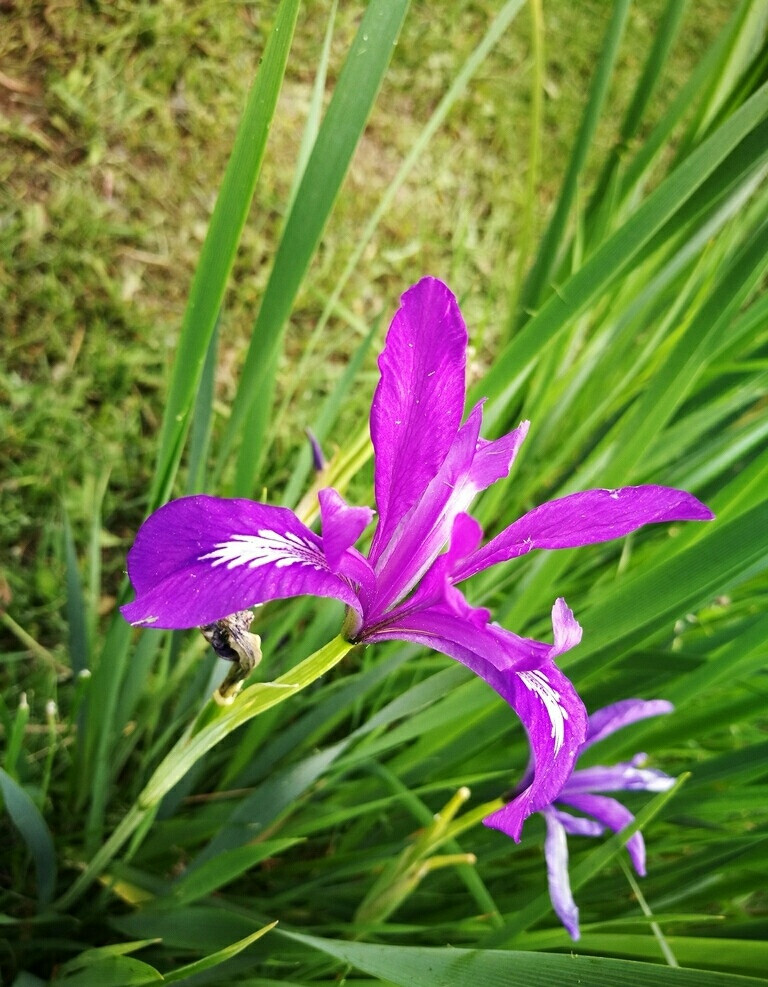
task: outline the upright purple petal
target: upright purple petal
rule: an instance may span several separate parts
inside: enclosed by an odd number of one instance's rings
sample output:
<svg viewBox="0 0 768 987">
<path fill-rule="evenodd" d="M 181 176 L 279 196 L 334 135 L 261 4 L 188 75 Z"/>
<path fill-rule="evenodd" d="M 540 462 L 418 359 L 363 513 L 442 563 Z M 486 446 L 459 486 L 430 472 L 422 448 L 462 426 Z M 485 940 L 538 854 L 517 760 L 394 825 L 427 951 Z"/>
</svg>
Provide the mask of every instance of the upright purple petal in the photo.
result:
<svg viewBox="0 0 768 987">
<path fill-rule="evenodd" d="M 646 718 L 673 712 L 675 707 L 666 700 L 645 700 L 629 698 L 599 709 L 590 716 L 587 737 L 584 747 L 587 748 L 628 725 Z"/>
<path fill-rule="evenodd" d="M 395 528 L 376 563 L 377 583 L 376 599 L 371 608 L 372 618 L 382 613 L 408 593 L 433 562 L 450 537 L 454 518 L 468 506 L 475 494 L 468 482 L 477 447 L 482 416 L 479 404 L 458 432 L 438 472 L 427 486 L 423 494 Z"/>
<path fill-rule="evenodd" d="M 374 396 L 371 412 L 371 434 L 375 452 L 375 491 L 379 520 L 370 555 L 371 563 L 375 563 L 401 519 L 420 498 L 440 468 L 453 442 L 463 414 L 465 390 L 466 329 L 455 298 L 446 285 L 434 278 L 424 278 L 405 293 L 388 333 L 384 350 L 379 359 L 381 377 Z"/>
<path fill-rule="evenodd" d="M 479 437 L 482 418 L 482 403 L 478 403 L 459 431 L 440 469 L 418 502 L 401 520 L 376 564 L 378 583 L 376 599 L 371 608 L 374 618 L 409 593 L 432 564 L 451 535 L 454 522 L 470 505 L 478 493 L 508 474 L 518 450 L 528 431 L 529 423 L 525 421 L 516 429 L 497 440 L 487 441 Z"/>
<path fill-rule="evenodd" d="M 474 487 L 476 493 L 486 489 L 495 482 L 508 476 L 518 452 L 529 430 L 530 422 L 524 419 L 517 428 L 496 440 L 479 439 L 469 479 L 470 484 Z"/>
<path fill-rule="evenodd" d="M 634 820 L 633 814 L 624 806 L 614 799 L 602 795 L 580 794 L 561 797 L 560 801 L 580 811 L 590 815 L 613 831 L 618 832 Z M 645 876 L 645 846 L 642 834 L 638 830 L 625 844 L 636 871 L 640 876 Z"/>
<path fill-rule="evenodd" d="M 318 497 L 321 511 L 322 539 L 323 550 L 331 569 L 336 570 L 345 552 L 355 543 L 372 519 L 374 513 L 370 508 L 362 506 L 358 507 L 348 505 L 338 492 L 332 487 L 319 490 Z"/>
<path fill-rule="evenodd" d="M 550 810 L 543 810 L 547 831 L 544 848 L 547 871 L 549 893 L 553 908 L 573 940 L 578 940 L 580 936 L 578 919 L 579 912 L 572 895 L 568 870 L 568 862 L 569 858 L 565 828 L 557 817 L 556 813 Z"/>
<path fill-rule="evenodd" d="M 321 540 L 287 508 L 265 505 L 243 499 L 224 499 L 200 495 L 173 500 L 151 515 L 141 527 L 128 557 L 128 571 L 138 598 L 121 609 L 128 622 L 160 628 L 187 628 L 211 623 L 232 613 L 269 600 L 307 594 L 335 598 L 359 609 L 358 598 L 346 581 L 331 571 Z"/>
<path fill-rule="evenodd" d="M 556 549 L 577 547 L 610 540 L 624 536 L 646 524 L 688 520 L 711 520 L 714 516 L 711 511 L 693 496 L 677 489 L 649 485 L 614 489 L 596 489 L 573 494 L 546 503 L 530 511 L 499 534 L 467 561 L 455 578 L 460 581 L 488 567 L 525 554 L 535 549 Z"/>
</svg>

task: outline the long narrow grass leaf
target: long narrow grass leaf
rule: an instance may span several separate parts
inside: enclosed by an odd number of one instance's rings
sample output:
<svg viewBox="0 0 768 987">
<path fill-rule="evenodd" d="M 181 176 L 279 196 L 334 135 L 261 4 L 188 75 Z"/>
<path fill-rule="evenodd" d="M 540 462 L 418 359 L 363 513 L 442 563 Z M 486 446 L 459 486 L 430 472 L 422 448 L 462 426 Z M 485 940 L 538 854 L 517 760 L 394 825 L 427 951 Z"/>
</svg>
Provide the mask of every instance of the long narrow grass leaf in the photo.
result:
<svg viewBox="0 0 768 987">
<path fill-rule="evenodd" d="M 241 235 L 248 213 L 263 159 L 267 139 L 286 65 L 299 7 L 300 0 L 281 0 L 254 83 L 251 88 L 193 280 L 184 317 L 161 431 L 157 462 L 149 506 L 154 509 L 166 500 L 170 494 L 180 460 L 196 392 Z"/>
<path fill-rule="evenodd" d="M 229 420 L 221 441 L 219 466 L 225 463 L 247 420 L 247 442 L 243 444 L 237 464 L 236 493 L 246 496 L 252 493 L 254 477 L 260 461 L 267 417 L 274 392 L 276 361 L 288 316 L 337 197 L 379 89 L 410 0 L 372 0 L 366 10 L 344 64 L 308 161 L 281 239 L 255 324 Z"/>
<path fill-rule="evenodd" d="M 520 321 L 524 323 L 530 310 L 535 309 L 544 292 L 545 285 L 550 273 L 555 267 L 569 216 L 572 210 L 580 176 L 583 170 L 594 136 L 607 93 L 613 69 L 626 22 L 630 0 L 617 0 L 613 5 L 612 17 L 601 48 L 601 52 L 578 134 L 575 141 L 555 210 L 545 232 L 542 237 L 536 258 L 522 289 L 519 300 Z"/>
<path fill-rule="evenodd" d="M 27 847 L 35 866 L 38 900 L 42 906 L 51 902 L 55 888 L 57 867 L 55 850 L 52 837 L 43 817 L 39 810 L 25 790 L 4 770 L 0 767 L 0 790 L 5 804 L 5 808 Z"/>
</svg>

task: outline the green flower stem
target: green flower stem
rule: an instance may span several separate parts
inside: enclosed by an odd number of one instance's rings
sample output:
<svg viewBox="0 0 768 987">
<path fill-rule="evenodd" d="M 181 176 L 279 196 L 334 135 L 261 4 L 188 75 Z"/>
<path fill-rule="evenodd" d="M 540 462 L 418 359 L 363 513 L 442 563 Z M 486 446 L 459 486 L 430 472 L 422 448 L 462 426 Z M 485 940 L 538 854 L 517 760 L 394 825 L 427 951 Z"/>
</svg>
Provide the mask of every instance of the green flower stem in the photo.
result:
<svg viewBox="0 0 768 987">
<path fill-rule="evenodd" d="M 157 806 L 166 793 L 172 789 L 196 762 L 228 735 L 251 719 L 292 696 L 320 678 L 342 660 L 355 645 L 339 636 L 273 682 L 256 684 L 244 690 L 231 705 L 223 706 L 211 699 L 198 718 L 186 731 L 158 767 L 128 813 L 71 887 L 56 903 L 59 908 L 66 909 L 90 886 L 142 822 Z"/>
</svg>

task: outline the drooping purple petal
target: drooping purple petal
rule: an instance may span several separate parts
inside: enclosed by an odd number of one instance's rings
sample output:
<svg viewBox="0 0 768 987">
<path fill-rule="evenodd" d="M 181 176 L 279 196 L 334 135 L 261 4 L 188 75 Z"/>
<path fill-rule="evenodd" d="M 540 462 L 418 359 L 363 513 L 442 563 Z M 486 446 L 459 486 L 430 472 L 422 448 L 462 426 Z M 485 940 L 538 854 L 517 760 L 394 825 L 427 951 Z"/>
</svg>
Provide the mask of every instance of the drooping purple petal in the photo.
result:
<svg viewBox="0 0 768 987">
<path fill-rule="evenodd" d="M 527 731 L 533 756 L 533 773 L 526 788 L 509 803 L 483 820 L 485 825 L 500 830 L 519 842 L 524 821 L 532 813 L 544 808 L 557 799 L 569 777 L 586 729 L 586 713 L 580 698 L 573 686 L 552 661 L 547 661 L 538 669 L 509 675 L 505 697 L 521 719 Z"/>
<path fill-rule="evenodd" d="M 602 795 L 580 794 L 575 794 L 565 797 L 561 796 L 560 801 L 580 811 L 590 815 L 613 831 L 618 832 L 634 820 L 633 814 L 617 800 Z M 636 871 L 640 876 L 645 876 L 645 846 L 642 833 L 638 831 L 625 844 Z"/>
<path fill-rule="evenodd" d="M 527 731 L 531 748 L 533 772 L 526 775 L 526 787 L 507 805 L 483 820 L 486 825 L 499 829 L 518 841 L 526 818 L 533 812 L 543 809 L 556 800 L 568 779 L 586 733 L 587 717 L 583 703 L 571 682 L 556 666 L 553 658 L 578 644 L 582 630 L 563 600 L 558 598 L 553 608 L 554 643 L 549 650 L 548 658 L 536 669 L 506 675 L 501 692 L 520 717 Z"/>
<path fill-rule="evenodd" d="M 646 755 L 639 755 L 631 762 L 624 762 L 609 767 L 595 766 L 575 771 L 569 780 L 563 792 L 563 796 L 580 793 L 631 790 L 644 790 L 654 792 L 668 791 L 675 783 L 675 779 L 659 770 L 640 767 L 637 762 L 645 761 Z"/>
<path fill-rule="evenodd" d="M 584 747 L 586 748 L 623 728 L 628 725 L 646 718 L 673 712 L 675 707 L 667 700 L 643 700 L 630 698 L 607 706 L 596 711 L 590 716 L 587 737 Z"/>
<path fill-rule="evenodd" d="M 524 421 L 519 427 L 498 440 L 487 441 L 479 437 L 483 407 L 478 404 L 460 429 L 440 469 L 417 504 L 405 515 L 393 533 L 376 566 L 378 583 L 376 600 L 371 610 L 379 615 L 408 593 L 432 564 L 451 535 L 454 520 L 467 509 L 478 493 L 508 474 L 515 456 L 527 432 L 529 423 Z"/>
<path fill-rule="evenodd" d="M 371 643 L 388 640 L 406 640 L 439 650 L 459 661 L 487 682 L 518 714 L 528 734 L 533 756 L 533 768 L 526 780 L 526 787 L 514 800 L 484 820 L 485 824 L 503 831 L 518 841 L 524 820 L 530 814 L 547 806 L 557 798 L 571 773 L 574 761 L 586 734 L 587 716 L 582 702 L 571 683 L 556 666 L 553 658 L 578 642 L 580 628 L 563 601 L 559 600 L 553 609 L 555 644 L 551 645 L 518 636 L 488 621 L 488 611 L 471 607 L 454 587 L 449 608 L 447 603 L 401 615 L 399 622 L 364 631 L 364 639 Z"/>
<path fill-rule="evenodd" d="M 454 296 L 442 282 L 434 278 L 424 278 L 402 295 L 401 306 L 391 324 L 379 362 L 381 377 L 374 396 L 371 412 L 371 434 L 375 452 L 375 491 L 379 520 L 369 558 L 374 565 L 401 519 L 420 498 L 440 468 L 453 442 L 463 414 L 465 395 L 466 328 Z"/>
<path fill-rule="evenodd" d="M 535 549 L 557 549 L 578 547 L 622 537 L 646 524 L 688 520 L 711 520 L 714 516 L 708 508 L 690 494 L 673 488 L 650 485 L 615 489 L 597 489 L 572 494 L 546 503 L 530 511 L 499 534 L 470 558 L 456 575 L 458 582 L 488 567 L 525 554 Z"/>
<path fill-rule="evenodd" d="M 569 856 L 565 829 L 555 813 L 550 810 L 543 810 L 547 831 L 544 848 L 547 871 L 549 893 L 553 908 L 573 940 L 578 940 L 580 936 L 578 919 L 579 912 L 572 895 L 568 870 Z"/>
<path fill-rule="evenodd" d="M 144 522 L 128 556 L 128 571 L 138 598 L 121 609 L 128 622 L 160 628 L 185 628 L 209 624 L 230 614 L 269 600 L 307 594 L 335 598 L 359 609 L 358 598 L 346 581 L 331 571 L 321 540 L 287 508 L 266 505 L 243 499 L 225 499 L 200 495 L 178 499 L 164 505 Z"/>
</svg>

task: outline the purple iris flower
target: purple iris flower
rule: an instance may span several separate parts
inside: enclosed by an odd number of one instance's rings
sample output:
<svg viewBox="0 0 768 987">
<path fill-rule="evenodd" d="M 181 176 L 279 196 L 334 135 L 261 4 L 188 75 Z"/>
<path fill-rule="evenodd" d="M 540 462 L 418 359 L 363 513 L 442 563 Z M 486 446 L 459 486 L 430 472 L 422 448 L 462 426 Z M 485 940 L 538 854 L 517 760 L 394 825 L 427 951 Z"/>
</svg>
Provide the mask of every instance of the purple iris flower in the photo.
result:
<svg viewBox="0 0 768 987">
<path fill-rule="evenodd" d="M 574 771 L 563 787 L 557 798 L 558 805 L 551 804 L 539 810 L 545 818 L 547 830 L 545 849 L 550 897 L 555 911 L 573 940 L 579 939 L 578 909 L 572 896 L 568 872 L 567 835 L 598 836 L 608 829 L 618 832 L 634 820 L 632 813 L 616 800 L 599 793 L 627 790 L 666 791 L 674 785 L 675 779 L 658 770 L 645 768 L 646 754 L 640 752 L 630 760 L 609 767 L 596 766 Z M 672 703 L 662 700 L 627 699 L 599 710 L 589 717 L 587 735 L 579 753 L 632 722 L 673 711 Z M 625 845 L 638 875 L 645 876 L 645 847 L 642 834 L 636 831 Z M 585 815 L 575 816 L 559 806 L 568 806 Z M 493 817 L 489 817 L 490 825 L 496 825 Z"/>
<path fill-rule="evenodd" d="M 493 442 L 480 438 L 482 404 L 477 404 L 463 423 L 467 332 L 455 298 L 441 280 L 424 278 L 404 294 L 379 360 L 381 376 L 373 399 L 370 423 L 375 456 L 375 494 L 378 518 L 367 558 L 353 546 L 374 517 L 371 508 L 349 506 L 334 488 L 320 490 L 321 536 L 302 523 L 290 509 L 244 500 L 191 495 L 166 504 L 145 521 L 128 556 L 128 570 L 138 598 L 122 609 L 131 624 L 180 629 L 208 624 L 265 601 L 305 594 L 338 599 L 348 606 L 347 639 L 364 644 L 398 639 L 424 644 L 457 659 L 483 678 L 516 710 L 529 734 L 535 765 L 529 785 L 491 823 L 518 839 L 526 816 L 550 804 L 565 784 L 586 734 L 587 714 L 573 686 L 557 668 L 554 658 L 579 643 L 581 629 L 563 600 L 556 601 L 552 613 L 554 644 L 523 638 L 491 622 L 489 611 L 471 606 L 455 586 L 475 573 L 538 548 L 569 548 L 621 537 L 649 522 L 711 519 L 712 513 L 690 494 L 656 485 L 575 493 L 531 510 L 483 546 L 480 525 L 465 512 L 476 495 L 507 474 L 528 429 L 528 421 Z"/>
</svg>

